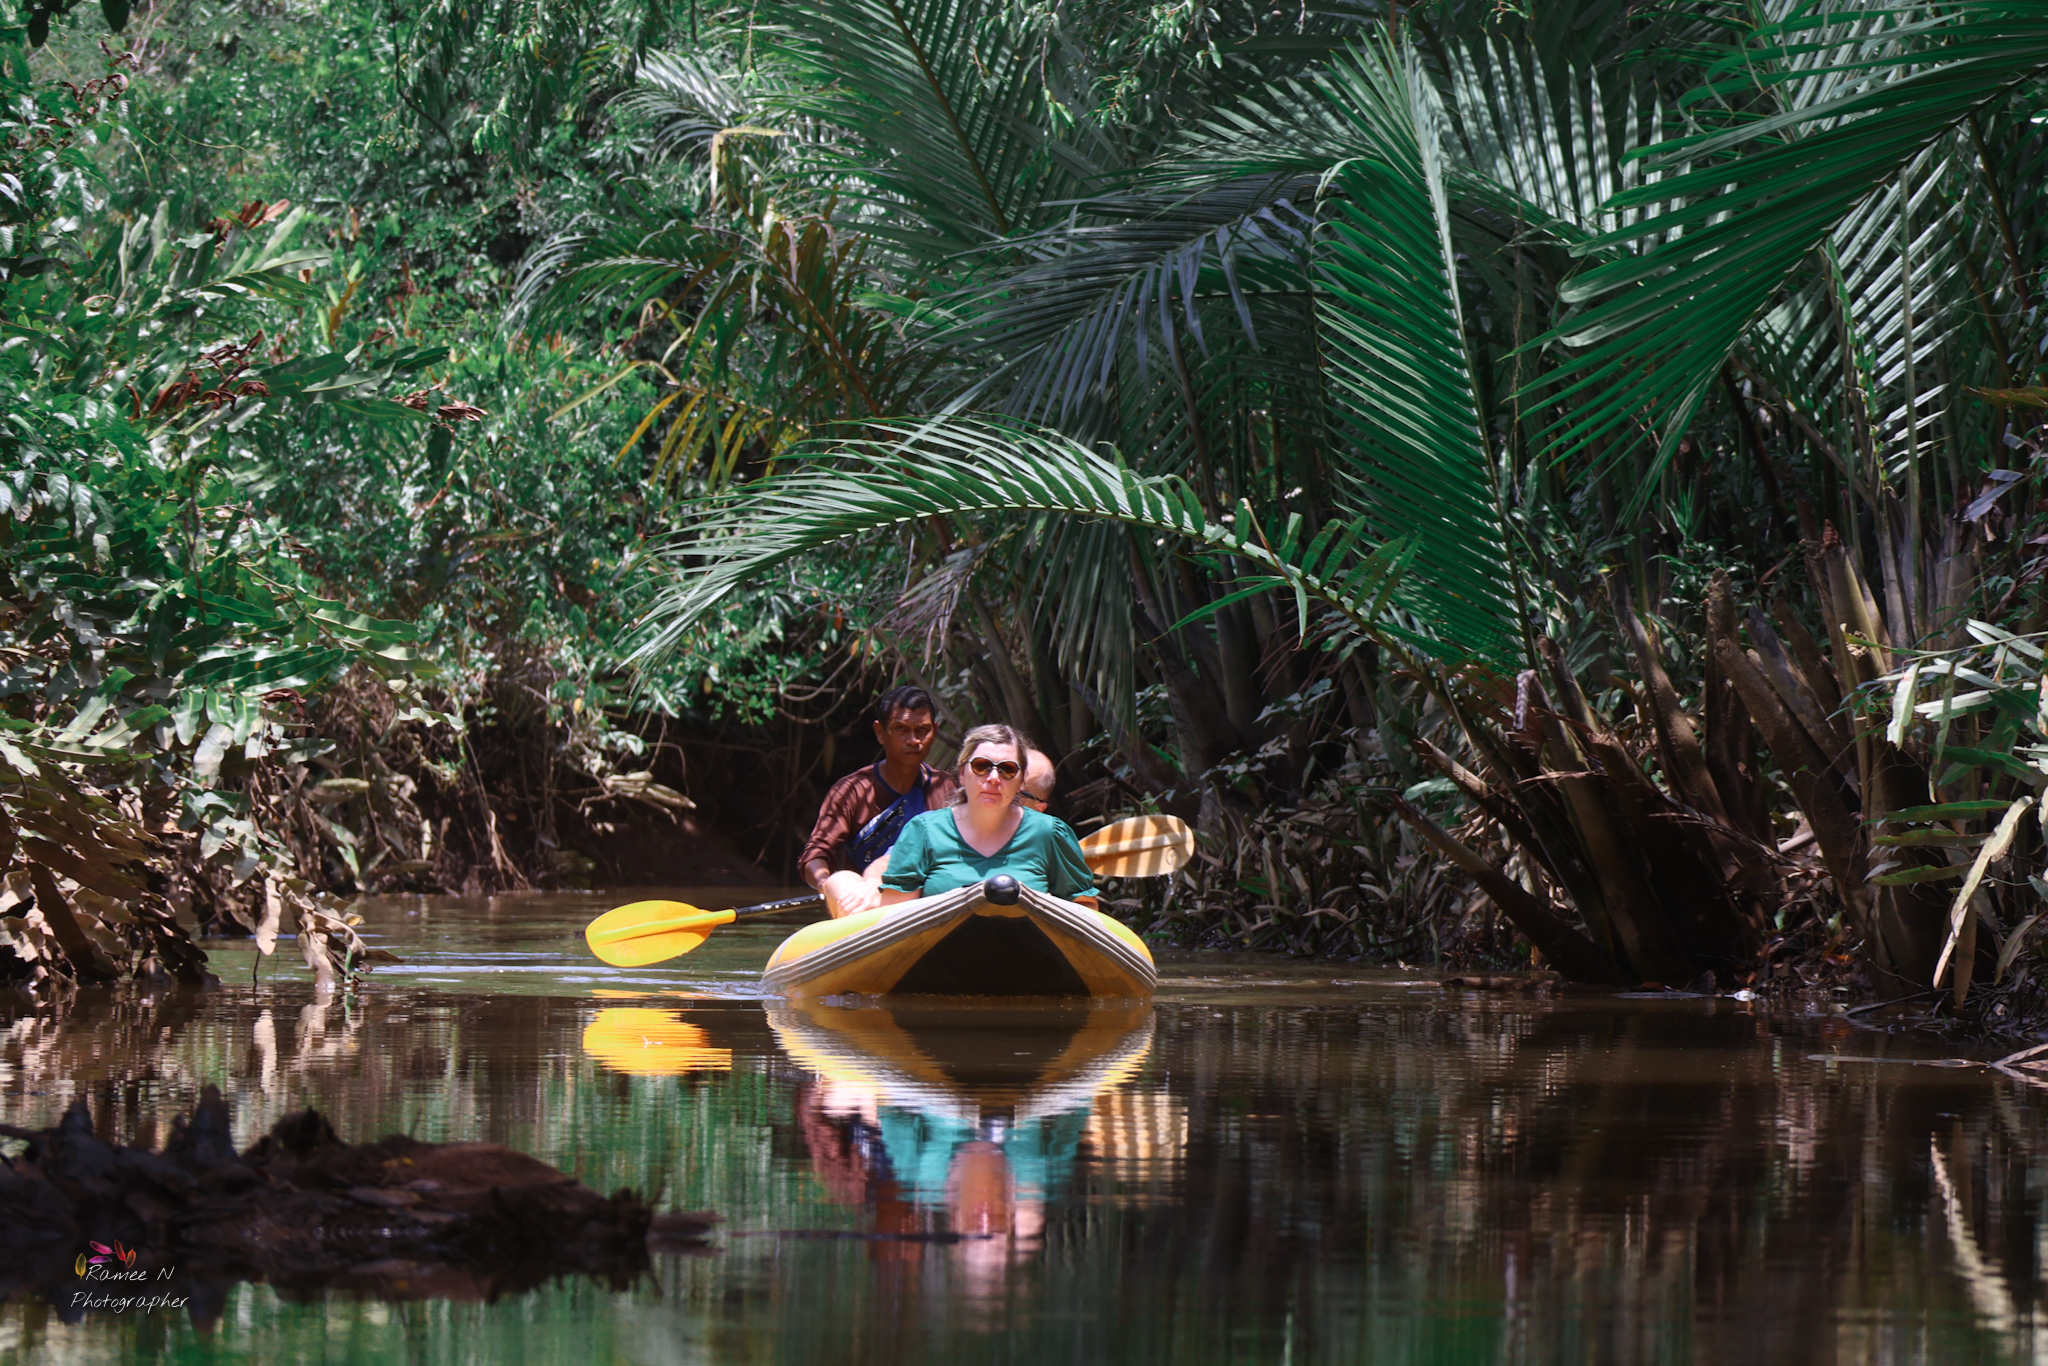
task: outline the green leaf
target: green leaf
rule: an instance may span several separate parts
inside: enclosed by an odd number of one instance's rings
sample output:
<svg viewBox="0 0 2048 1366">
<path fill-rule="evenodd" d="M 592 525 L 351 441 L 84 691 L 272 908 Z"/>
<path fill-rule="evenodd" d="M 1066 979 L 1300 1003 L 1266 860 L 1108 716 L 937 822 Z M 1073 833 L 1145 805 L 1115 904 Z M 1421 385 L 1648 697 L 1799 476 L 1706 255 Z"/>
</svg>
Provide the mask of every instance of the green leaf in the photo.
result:
<svg viewBox="0 0 2048 1366">
<path fill-rule="evenodd" d="M 449 428 L 436 423 L 430 430 L 425 452 L 426 461 L 430 469 L 438 471 L 444 468 L 444 464 L 452 448 L 452 434 Z"/>
<path fill-rule="evenodd" d="M 1959 865 L 1922 867 L 1899 872 L 1881 874 L 1868 880 L 1874 884 L 1890 886 L 1909 885 L 1960 878 L 1968 871 L 1966 865 Z"/>
<path fill-rule="evenodd" d="M 1872 819 L 1866 824 L 1880 824 L 1968 819 L 1990 812 L 2003 812 L 2010 806 L 2010 802 L 1999 800 L 1968 800 L 1903 808 Z"/>
<path fill-rule="evenodd" d="M 675 651 L 698 622 L 743 585 L 786 562 L 824 546 L 900 524 L 979 513 L 1049 513 L 1134 527 L 1240 557 L 1261 573 L 1319 602 L 1357 630 L 1407 636 L 1384 615 L 1412 546 L 1394 543 L 1317 575 L 1278 555 L 1251 534 L 1207 519 L 1194 492 L 1174 476 L 1144 476 L 1061 436 L 964 419 L 878 425 L 891 439 L 847 443 L 808 460 L 791 472 L 762 480 L 708 507 L 693 531 L 678 536 L 661 552 L 670 580 L 656 592 L 634 659 L 651 660 Z"/>
<path fill-rule="evenodd" d="M 1730 72 L 1759 72 L 1785 103 L 1771 118 L 1733 120 L 1729 132 L 1669 144 L 1661 163 L 1667 175 L 1610 200 L 1612 210 L 1664 207 L 1575 248 L 1606 260 L 1568 281 L 1561 297 L 1586 306 L 1531 346 L 1570 348 L 1563 365 L 1527 392 L 1531 401 L 1562 406 L 1554 432 L 1560 443 L 1588 452 L 1636 427 L 1647 428 L 1656 441 L 1656 461 L 1630 508 L 1639 511 L 1732 348 L 1847 215 L 1964 120 L 2048 69 L 2048 20 L 2036 7 L 1965 0 L 1938 20 L 1873 39 L 1883 17 L 1922 14 L 1874 6 L 1858 15 L 1827 14 L 1804 22 L 1835 25 L 1829 80 L 1812 80 L 1805 48 L 1765 29 L 1763 45 L 1730 58 Z"/>
<path fill-rule="evenodd" d="M 991 0 L 807 0 L 773 7 L 785 56 L 802 72 L 809 90 L 796 102 L 798 110 L 848 133 L 842 148 L 812 148 L 813 165 L 880 210 L 871 220 L 871 229 L 939 254 L 986 246 L 996 238 L 1036 227 L 1042 201 L 1069 191 L 1071 158 L 1053 154 L 1048 133 L 1043 30 L 1020 13 Z"/>
<path fill-rule="evenodd" d="M 1964 746 L 1950 745 L 1945 748 L 1943 756 L 1946 760 L 1959 766 L 1958 773 L 1972 767 L 1990 769 L 2036 787 L 2048 784 L 2048 774 L 2006 753 Z M 1945 775 L 1940 782 L 1940 786 L 1947 786 L 1955 780 Z"/>
<path fill-rule="evenodd" d="M 1873 845 L 1886 848 L 1905 847 L 1944 847 L 1975 848 L 1989 837 L 1981 833 L 1959 833 L 1945 829 L 1912 830 L 1901 834 L 1874 836 L 1871 841 Z"/>
<path fill-rule="evenodd" d="M 1450 653 L 1481 658 L 1510 673 L 1524 661 L 1516 599 L 1518 575 L 1479 418 L 1465 342 L 1434 98 L 1413 51 L 1379 43 L 1343 69 L 1346 105 L 1373 153 L 1345 163 L 1335 178 L 1345 197 L 1333 206 L 1330 243 L 1322 257 L 1318 312 L 1331 336 L 1331 375 L 1349 435 L 1353 486 L 1382 540 L 1413 539 L 1418 549 L 1404 598 L 1439 631 Z"/>
</svg>

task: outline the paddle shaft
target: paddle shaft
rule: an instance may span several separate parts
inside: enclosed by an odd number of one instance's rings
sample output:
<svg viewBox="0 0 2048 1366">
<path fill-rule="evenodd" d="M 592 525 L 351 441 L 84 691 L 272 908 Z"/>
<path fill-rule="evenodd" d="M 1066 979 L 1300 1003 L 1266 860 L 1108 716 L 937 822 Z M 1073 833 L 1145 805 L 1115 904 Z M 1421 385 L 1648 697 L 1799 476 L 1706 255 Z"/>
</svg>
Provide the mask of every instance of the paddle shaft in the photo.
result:
<svg viewBox="0 0 2048 1366">
<path fill-rule="evenodd" d="M 610 931 L 600 931 L 590 937 L 592 943 L 606 943 L 641 938 L 674 931 L 709 927 L 742 919 L 769 915 L 781 912 L 816 908 L 825 904 L 822 894 L 813 894 L 724 911 L 695 911 L 689 915 L 658 921 L 622 926 Z"/>
<path fill-rule="evenodd" d="M 686 953 L 714 929 L 741 919 L 816 908 L 824 903 L 822 895 L 813 894 L 730 910 L 710 911 L 668 902 L 687 913 L 640 921 L 626 913 L 624 923 L 603 927 L 602 921 L 640 908 L 620 908 L 585 931 L 590 948 L 673 934 L 696 935 L 691 945 L 674 950 Z M 1155 850 L 1181 849 L 1181 857 L 1172 861 L 1175 868 L 1186 861 L 1186 845 L 1191 842 L 1191 834 L 1182 822 L 1156 816 L 1135 818 L 1109 825 L 1082 843 L 1085 859 L 1098 876 L 1118 877 L 1158 875 L 1172 871 L 1162 867 L 1124 867 L 1132 859 Z M 1161 819 L 1174 829 L 1158 829 Z M 642 903 L 653 909 L 658 903 Z"/>
<path fill-rule="evenodd" d="M 825 899 L 821 893 L 813 892 L 805 895 L 734 910 L 732 914 L 735 919 L 748 918 L 781 912 L 822 907 Z"/>
</svg>

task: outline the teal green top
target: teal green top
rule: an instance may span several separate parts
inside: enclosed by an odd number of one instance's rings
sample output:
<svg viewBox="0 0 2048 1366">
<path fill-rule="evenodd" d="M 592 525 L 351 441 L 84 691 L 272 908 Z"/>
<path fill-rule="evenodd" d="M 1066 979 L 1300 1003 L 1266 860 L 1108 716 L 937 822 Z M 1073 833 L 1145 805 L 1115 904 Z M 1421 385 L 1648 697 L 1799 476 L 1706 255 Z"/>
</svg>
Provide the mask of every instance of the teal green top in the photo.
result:
<svg viewBox="0 0 2048 1366">
<path fill-rule="evenodd" d="M 993 855 L 982 856 L 960 836 L 952 807 L 915 816 L 906 826 L 893 847 L 882 887 L 932 896 L 975 883 L 997 873 L 1007 873 L 1024 886 L 1067 900 L 1098 894 L 1076 837 L 1064 821 L 1021 807 L 1022 820 L 1009 842 Z"/>
</svg>

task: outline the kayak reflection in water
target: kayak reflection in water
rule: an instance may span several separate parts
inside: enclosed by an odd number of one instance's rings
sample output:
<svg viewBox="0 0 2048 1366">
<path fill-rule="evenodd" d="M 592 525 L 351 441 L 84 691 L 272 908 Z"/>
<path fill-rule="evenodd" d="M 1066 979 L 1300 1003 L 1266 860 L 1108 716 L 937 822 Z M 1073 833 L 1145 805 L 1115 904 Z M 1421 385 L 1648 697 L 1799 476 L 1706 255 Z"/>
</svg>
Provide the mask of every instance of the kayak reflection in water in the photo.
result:
<svg viewBox="0 0 2048 1366">
<path fill-rule="evenodd" d="M 963 740 L 956 775 L 961 798 L 951 807 L 912 818 L 895 844 L 882 880 L 881 905 L 897 904 L 958 889 L 1002 872 L 1027 887 L 1094 909 L 1098 892 L 1074 832 L 1063 822 L 1019 803 L 1025 780 L 1027 746 L 1015 729 L 1001 724 L 976 727 Z"/>
<path fill-rule="evenodd" d="M 1049 1209 L 1104 1158 L 1101 1106 L 1114 1105 L 1149 1051 L 1152 1026 L 1149 1008 L 969 1007 L 905 1003 L 891 1005 L 771 1007 L 768 1018 L 788 1056 L 813 1075 L 796 1098 L 797 1119 L 814 1169 L 833 1201 L 873 1210 L 871 1256 L 877 1263 L 906 1266 L 921 1263 L 928 1243 L 943 1243 L 966 1300 L 985 1305 L 1003 1292 L 1011 1269 L 1030 1261 L 1042 1250 Z"/>
<path fill-rule="evenodd" d="M 950 1257 L 963 1274 L 970 1297 L 983 1298 L 999 1290 L 1010 1266 L 1029 1259 L 1042 1249 L 1046 1205 L 1059 1195 L 1076 1166 L 1089 1116 L 1088 1109 L 1019 1123 L 997 1114 L 969 1122 L 959 1115 L 935 1115 L 879 1102 L 874 1091 L 821 1081 L 804 1088 L 797 1101 L 798 1118 L 817 1174 L 837 1202 L 873 1208 L 878 1260 L 919 1261 L 919 1248 L 935 1234 L 952 1243 Z M 931 1226 L 942 1211 L 943 1228 Z"/>
</svg>

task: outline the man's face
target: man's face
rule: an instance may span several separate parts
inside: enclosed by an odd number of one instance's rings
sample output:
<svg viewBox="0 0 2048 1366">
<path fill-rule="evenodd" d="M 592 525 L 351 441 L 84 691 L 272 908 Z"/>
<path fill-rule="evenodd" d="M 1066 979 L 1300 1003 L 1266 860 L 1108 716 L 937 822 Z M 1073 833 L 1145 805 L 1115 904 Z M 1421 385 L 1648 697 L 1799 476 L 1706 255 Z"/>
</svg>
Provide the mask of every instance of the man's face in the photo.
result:
<svg viewBox="0 0 2048 1366">
<path fill-rule="evenodd" d="M 1049 757 L 1038 751 L 1034 750 L 1029 753 L 1020 801 L 1041 812 L 1047 809 L 1055 781 L 1055 771 Z"/>
<path fill-rule="evenodd" d="M 933 715 L 929 710 L 896 710 L 886 724 L 874 722 L 876 736 L 889 760 L 901 763 L 922 763 L 935 741 L 936 731 Z"/>
</svg>

